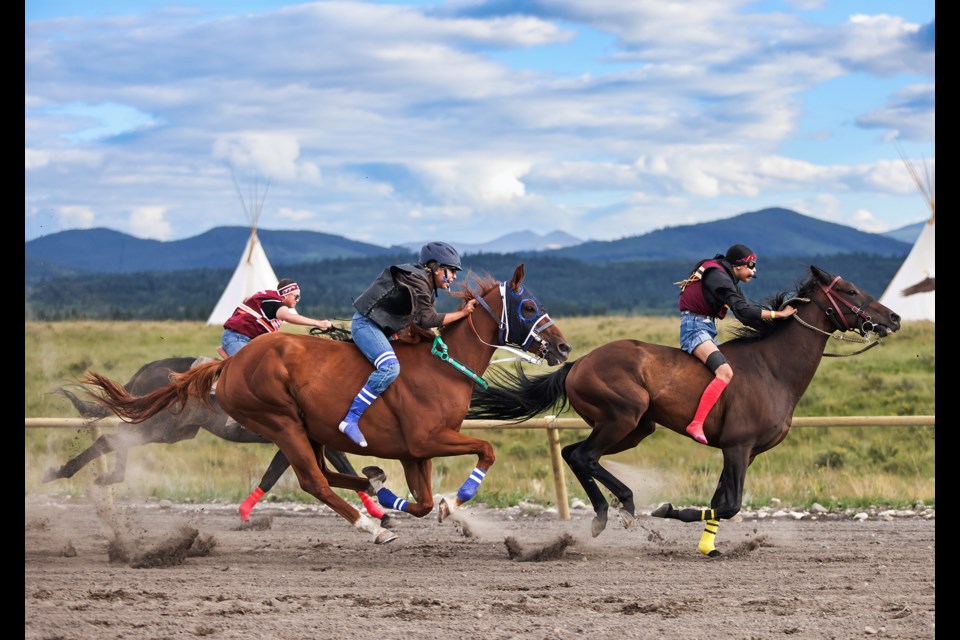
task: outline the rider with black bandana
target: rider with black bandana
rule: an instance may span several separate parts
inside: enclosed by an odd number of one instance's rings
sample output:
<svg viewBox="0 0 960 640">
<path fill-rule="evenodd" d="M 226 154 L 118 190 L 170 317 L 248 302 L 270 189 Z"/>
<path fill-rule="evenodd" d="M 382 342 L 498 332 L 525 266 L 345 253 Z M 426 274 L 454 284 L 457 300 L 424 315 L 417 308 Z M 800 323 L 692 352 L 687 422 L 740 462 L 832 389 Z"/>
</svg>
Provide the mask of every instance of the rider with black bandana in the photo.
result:
<svg viewBox="0 0 960 640">
<path fill-rule="evenodd" d="M 716 320 L 724 318 L 729 308 L 740 323 L 755 327 L 759 321 L 780 319 L 792 316 L 797 311 L 789 305 L 778 311 L 769 310 L 746 299 L 739 286 L 739 282 L 748 282 L 756 276 L 756 254 L 743 244 L 735 244 L 728 249 L 725 255 L 721 254 L 697 263 L 690 277 L 677 283 L 682 288 L 678 304 L 681 313 L 680 332 L 680 348 L 696 357 L 707 365 L 716 376 L 703 393 L 693 419 L 686 428 L 688 434 L 703 445 L 708 443 L 703 431 L 703 424 L 709 412 L 733 377 L 733 370 L 718 348 Z"/>
<path fill-rule="evenodd" d="M 456 273 L 462 269 L 460 257 L 455 248 L 444 242 L 429 242 L 421 247 L 418 264 L 394 265 L 386 268 L 354 302 L 356 310 L 351 321 L 351 331 L 354 342 L 375 367 L 365 384 L 355 398 L 347 414 L 339 425 L 339 429 L 361 447 L 366 447 L 367 443 L 358 425 L 361 415 L 389 386 L 399 376 L 400 366 L 390 341 L 396 338 L 396 333 L 410 322 L 424 329 L 444 326 L 470 315 L 476 304 L 476 299 L 469 300 L 462 309 L 448 313 L 438 313 L 434 307 L 438 289 L 448 289 L 456 278 Z"/>
</svg>

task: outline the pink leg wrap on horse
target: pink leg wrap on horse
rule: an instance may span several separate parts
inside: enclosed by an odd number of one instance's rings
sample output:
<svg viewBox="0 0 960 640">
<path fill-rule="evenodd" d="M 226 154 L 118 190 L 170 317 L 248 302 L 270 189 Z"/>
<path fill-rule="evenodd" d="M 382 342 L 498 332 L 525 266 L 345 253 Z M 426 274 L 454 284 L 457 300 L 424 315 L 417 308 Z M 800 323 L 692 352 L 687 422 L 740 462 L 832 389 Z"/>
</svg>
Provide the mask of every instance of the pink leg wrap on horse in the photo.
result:
<svg viewBox="0 0 960 640">
<path fill-rule="evenodd" d="M 382 519 L 384 515 L 384 511 L 380 507 L 373 499 L 364 492 L 358 491 L 357 493 L 367 512 L 370 516 L 378 519 Z"/>
<path fill-rule="evenodd" d="M 707 440 L 703 433 L 703 424 L 709 412 L 713 407 L 726 387 L 727 382 L 719 378 L 714 378 L 704 391 L 701 398 L 693 420 L 686 428 L 687 433 L 700 443 L 707 444 Z"/>
<path fill-rule="evenodd" d="M 258 486 L 244 501 L 239 508 L 240 517 L 243 522 L 249 520 L 250 514 L 253 508 L 263 496 L 265 492 Z"/>
</svg>

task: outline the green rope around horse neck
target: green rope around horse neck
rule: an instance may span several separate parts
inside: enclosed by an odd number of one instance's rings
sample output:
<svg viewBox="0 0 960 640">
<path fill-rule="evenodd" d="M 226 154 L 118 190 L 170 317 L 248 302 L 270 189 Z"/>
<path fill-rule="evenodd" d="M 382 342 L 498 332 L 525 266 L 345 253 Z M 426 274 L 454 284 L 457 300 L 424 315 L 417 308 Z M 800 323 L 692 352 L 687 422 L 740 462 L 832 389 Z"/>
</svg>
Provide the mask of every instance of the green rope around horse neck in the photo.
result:
<svg viewBox="0 0 960 640">
<path fill-rule="evenodd" d="M 434 341 L 431 349 L 431 353 L 451 365 L 486 390 L 489 385 L 483 378 L 471 370 L 448 355 L 448 347 L 442 340 L 441 336 L 437 335 Z"/>
</svg>

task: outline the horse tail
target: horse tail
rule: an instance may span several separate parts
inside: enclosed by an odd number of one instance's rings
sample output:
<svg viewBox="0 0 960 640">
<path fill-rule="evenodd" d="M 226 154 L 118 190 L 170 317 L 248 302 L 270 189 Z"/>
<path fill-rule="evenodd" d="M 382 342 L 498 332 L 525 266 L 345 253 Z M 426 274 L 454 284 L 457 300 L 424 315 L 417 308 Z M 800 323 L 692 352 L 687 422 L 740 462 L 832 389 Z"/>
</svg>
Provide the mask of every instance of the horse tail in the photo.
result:
<svg viewBox="0 0 960 640">
<path fill-rule="evenodd" d="M 114 381 L 95 372 L 88 372 L 83 382 L 99 391 L 87 390 L 97 402 L 105 406 L 126 421 L 133 423 L 140 423 L 167 409 L 181 409 L 190 398 L 199 398 L 212 407 L 211 392 L 213 385 L 226 361 L 217 360 L 200 365 L 181 374 L 171 374 L 169 384 L 150 393 L 140 396 L 131 396 L 125 388 Z"/>
<path fill-rule="evenodd" d="M 473 393 L 471 404 L 466 417 L 470 419 L 481 419 L 504 420 L 519 422 L 533 418 L 547 411 L 561 412 L 570 405 L 566 392 L 565 380 L 573 364 L 568 362 L 552 373 L 541 376 L 529 377 L 520 367 L 514 372 L 499 370 L 488 376 L 495 383 L 486 388 L 476 387 Z"/>
<path fill-rule="evenodd" d="M 70 401 L 81 417 L 87 420 L 91 420 L 103 418 L 109 416 L 110 412 L 106 407 L 94 402 L 88 402 L 80 399 L 69 389 L 65 387 L 61 387 L 53 392 L 65 397 Z"/>
</svg>

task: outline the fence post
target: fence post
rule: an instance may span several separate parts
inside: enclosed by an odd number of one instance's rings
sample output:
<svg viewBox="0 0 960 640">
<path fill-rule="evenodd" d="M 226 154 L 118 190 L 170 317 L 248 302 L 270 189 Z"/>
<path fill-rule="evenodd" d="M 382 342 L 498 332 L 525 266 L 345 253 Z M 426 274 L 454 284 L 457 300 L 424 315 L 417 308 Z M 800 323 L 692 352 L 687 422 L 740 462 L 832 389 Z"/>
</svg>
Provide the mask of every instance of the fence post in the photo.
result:
<svg viewBox="0 0 960 640">
<path fill-rule="evenodd" d="M 91 438 L 94 442 L 103 435 L 99 423 L 95 421 L 90 424 L 88 429 Z M 106 457 L 102 455 L 98 457 L 96 462 L 100 475 L 104 475 L 109 471 Z M 112 485 L 107 485 L 104 492 L 106 505 L 113 506 L 113 489 Z"/>
<path fill-rule="evenodd" d="M 570 520 L 569 504 L 565 479 L 565 474 L 560 450 L 559 429 L 552 426 L 558 416 L 546 416 L 548 444 L 553 472 L 558 511 L 558 515 L 561 520 Z"/>
</svg>

